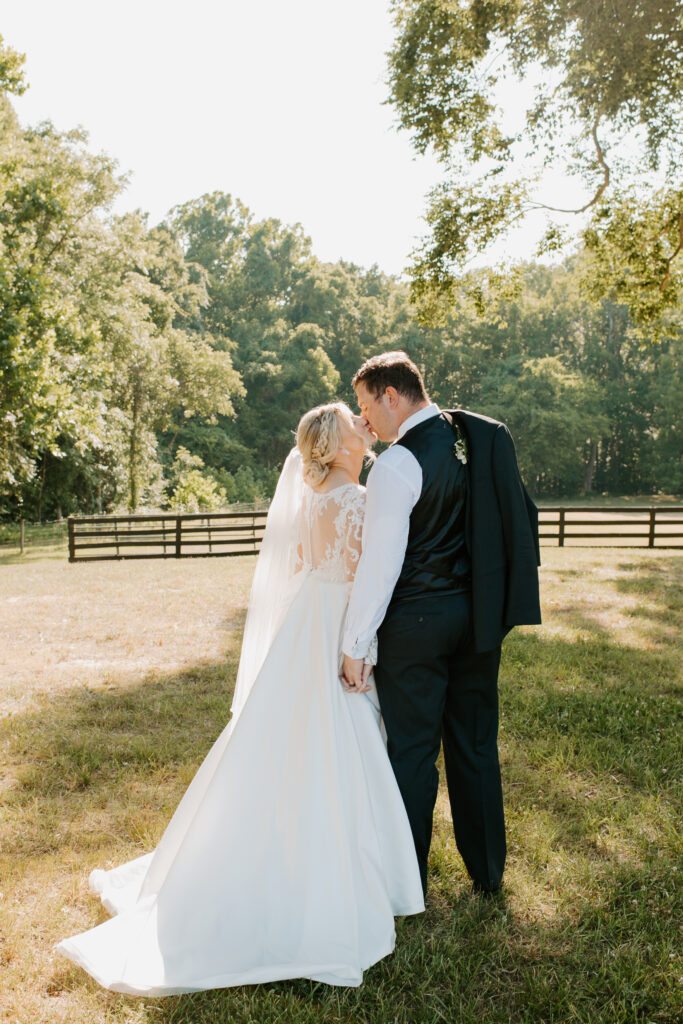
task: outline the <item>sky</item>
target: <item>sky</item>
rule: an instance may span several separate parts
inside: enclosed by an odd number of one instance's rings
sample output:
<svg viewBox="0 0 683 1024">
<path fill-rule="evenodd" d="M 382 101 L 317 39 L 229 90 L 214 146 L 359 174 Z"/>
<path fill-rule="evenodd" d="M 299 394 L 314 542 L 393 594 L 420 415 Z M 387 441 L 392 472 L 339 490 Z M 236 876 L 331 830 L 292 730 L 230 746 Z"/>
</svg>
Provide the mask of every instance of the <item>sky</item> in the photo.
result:
<svg viewBox="0 0 683 1024">
<path fill-rule="evenodd" d="M 62 131 L 81 125 L 90 133 L 90 150 L 108 152 L 131 177 L 127 191 L 116 201 L 115 213 L 142 208 L 155 224 L 174 206 L 215 190 L 226 191 L 246 204 L 257 218 L 274 217 L 287 224 L 300 223 L 312 241 L 314 253 L 324 261 L 345 260 L 399 275 L 407 268 L 411 251 L 426 230 L 423 218 L 426 192 L 442 178 L 442 170 L 432 155 L 416 156 L 407 133 L 397 131 L 394 109 L 386 104 L 386 55 L 394 34 L 387 0 L 139 0 L 0 0 L 0 31 L 7 45 L 26 54 L 27 93 L 12 100 L 23 125 L 49 119 Z M 524 230 L 511 241 L 517 255 L 531 255 L 532 230 Z"/>
</svg>

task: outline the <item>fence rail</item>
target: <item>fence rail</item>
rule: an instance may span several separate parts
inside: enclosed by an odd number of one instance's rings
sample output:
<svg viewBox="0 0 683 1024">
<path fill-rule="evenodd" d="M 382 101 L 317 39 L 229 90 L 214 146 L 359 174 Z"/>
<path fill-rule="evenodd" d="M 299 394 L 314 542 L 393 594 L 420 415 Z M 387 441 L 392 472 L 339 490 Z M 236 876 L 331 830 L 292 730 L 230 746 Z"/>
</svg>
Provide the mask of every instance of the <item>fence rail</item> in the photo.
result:
<svg viewBox="0 0 683 1024">
<path fill-rule="evenodd" d="M 69 562 L 143 558 L 222 557 L 257 553 L 265 526 L 267 509 L 246 509 L 220 513 L 174 514 L 68 517 Z M 539 533 L 541 546 L 683 548 L 683 505 L 669 506 L 624 506 L 542 506 L 539 510 Z"/>
<path fill-rule="evenodd" d="M 589 546 L 614 547 L 683 548 L 683 505 L 660 505 L 656 506 L 540 506 L 539 511 L 539 535 L 542 546 L 561 546 L 584 547 Z"/>
<path fill-rule="evenodd" d="M 267 513 L 266 509 L 210 513 L 68 517 L 69 562 L 150 558 L 223 557 L 257 553 L 263 534 Z"/>
</svg>

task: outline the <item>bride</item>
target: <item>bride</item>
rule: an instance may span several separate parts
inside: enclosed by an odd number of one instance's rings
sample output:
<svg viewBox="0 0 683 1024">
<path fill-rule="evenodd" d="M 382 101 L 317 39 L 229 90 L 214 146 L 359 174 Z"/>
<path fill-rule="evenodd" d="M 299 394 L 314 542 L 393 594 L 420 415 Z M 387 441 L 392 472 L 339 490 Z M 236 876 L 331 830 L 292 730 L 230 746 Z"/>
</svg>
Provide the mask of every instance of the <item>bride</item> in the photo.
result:
<svg viewBox="0 0 683 1024">
<path fill-rule="evenodd" d="M 101 925 L 59 943 L 57 949 L 86 970 L 103 986 L 118 992 L 154 996 L 294 978 L 306 978 L 334 985 L 359 986 L 364 970 L 394 950 L 394 916 L 417 913 L 425 909 L 411 830 L 385 749 L 370 664 L 357 694 L 345 692 L 339 679 L 341 643 L 349 593 L 360 552 L 365 493 L 357 479 L 374 434 L 343 402 L 317 407 L 304 415 L 297 430 L 297 444 L 286 460 L 271 507 L 254 578 L 230 722 L 209 751 L 154 851 L 109 871 L 93 871 L 89 882 L 113 917 Z"/>
</svg>

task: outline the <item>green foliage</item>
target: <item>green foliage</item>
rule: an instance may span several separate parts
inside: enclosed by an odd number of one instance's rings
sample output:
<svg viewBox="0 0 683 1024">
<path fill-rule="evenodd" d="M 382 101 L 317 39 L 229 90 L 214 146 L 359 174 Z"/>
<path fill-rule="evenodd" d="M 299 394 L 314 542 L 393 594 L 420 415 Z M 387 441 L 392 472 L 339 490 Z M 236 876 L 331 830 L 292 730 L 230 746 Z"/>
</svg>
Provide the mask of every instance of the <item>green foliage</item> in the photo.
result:
<svg viewBox="0 0 683 1024">
<path fill-rule="evenodd" d="M 209 194 L 170 210 L 166 223 L 151 229 L 142 213 L 111 218 L 108 208 L 125 183 L 111 159 L 90 154 L 82 132 L 59 133 L 50 125 L 21 129 L 8 100 L 0 96 L 0 508 L 4 515 L 37 519 L 141 507 L 215 507 L 218 502 L 256 502 L 271 496 L 300 415 L 313 405 L 340 398 L 355 404 L 350 378 L 364 359 L 381 350 L 404 349 L 422 367 L 432 397 L 443 406 L 462 405 L 509 422 L 527 482 L 538 495 L 570 495 L 582 490 L 629 493 L 681 489 L 681 321 L 676 262 L 668 259 L 676 238 L 676 205 L 661 191 L 656 212 L 625 193 L 611 199 L 605 225 L 574 258 L 553 269 L 529 263 L 508 272 L 485 270 L 469 273 L 450 289 L 451 242 L 463 259 L 475 235 L 482 247 L 495 237 L 501 218 L 523 208 L 524 191 L 501 178 L 482 203 L 474 186 L 436 190 L 433 226 L 442 261 L 444 293 L 427 286 L 420 298 L 434 325 L 418 321 L 407 286 L 373 268 L 317 260 L 302 229 L 271 218 L 258 221 L 240 201 L 225 193 Z M 459 44 L 476 51 L 482 36 L 465 30 L 469 16 L 493 17 L 497 5 L 437 5 L 445 50 L 448 20 L 458 8 Z M 644 313 L 629 317 L 633 281 L 654 282 L 670 271 L 659 307 L 645 288 L 638 292 Z M 486 121 L 471 146 L 503 153 L 505 145 Z M 660 345 L 653 348 L 641 322 L 659 309 Z M 435 119 L 445 94 L 440 93 L 441 55 L 431 67 Z M 455 110 L 440 125 L 444 145 L 454 130 Z M 665 236 L 650 228 L 659 215 L 668 218 Z M 642 231 L 630 231 L 635 215 L 642 217 Z M 419 45 L 412 60 L 427 60 Z M 424 17 L 410 31 L 425 32 Z M 648 222 L 649 247 L 640 245 Z M 473 97 L 473 110 L 487 110 Z"/>
<path fill-rule="evenodd" d="M 20 96 L 27 88 L 22 68 L 25 61 L 25 56 L 18 53 L 5 45 L 1 34 L 0 37 L 0 93 L 9 92 Z"/>
<path fill-rule="evenodd" d="M 415 255 L 412 291 L 427 318 L 433 314 L 434 295 L 452 302 L 463 266 L 533 210 L 591 215 L 578 229 L 578 238 L 594 259 L 593 294 L 626 304 L 635 325 L 657 327 L 656 337 L 668 328 L 659 321 L 677 302 L 683 278 L 683 195 L 680 189 L 683 149 L 680 122 L 683 111 L 683 2 L 647 0 L 433 0 L 393 0 L 396 38 L 389 56 L 389 98 L 420 153 L 431 147 L 444 164 L 448 178 L 430 194 L 427 218 L 431 233 Z M 586 201 L 569 210 L 559 199 L 553 206 L 537 202 L 537 177 L 546 168 L 562 169 L 567 176 L 579 177 L 586 186 Z M 527 82 L 532 76 L 537 82 L 523 126 L 506 131 L 505 82 L 511 79 Z M 564 249 L 570 240 L 552 219 L 542 249 Z"/>
<path fill-rule="evenodd" d="M 204 286 L 192 285 L 190 268 L 185 266 L 183 253 L 165 232 L 148 232 L 140 215 L 129 215 L 113 225 L 114 232 L 121 238 L 126 260 L 113 279 L 106 340 L 112 359 L 108 385 L 117 414 L 119 445 L 123 445 L 127 467 L 129 508 L 134 509 L 138 506 L 140 487 L 158 467 L 156 445 L 157 433 L 173 425 L 174 417 L 233 415 L 232 396 L 241 393 L 242 385 L 227 352 L 217 352 L 201 333 L 184 328 L 188 321 L 198 316 L 201 302 L 205 301 Z"/>
<path fill-rule="evenodd" d="M 95 213 L 109 205 L 121 185 L 108 158 L 88 155 L 81 132 L 58 133 L 48 124 L 36 130 L 21 130 L 7 101 L 0 97 L 0 126 L 4 152 L 12 156 L 0 165 L 0 489 L 20 497 L 22 485 L 33 479 L 37 460 L 46 450 L 59 457 L 61 438 L 72 438 L 80 452 L 96 444 L 102 425 L 100 404 L 90 398 L 88 383 L 97 362 L 98 329 L 88 299 L 80 285 L 93 271 L 93 256 L 102 240 L 103 228 Z"/>
<path fill-rule="evenodd" d="M 651 431 L 645 452 L 652 465 L 652 475 L 661 489 L 669 493 L 683 494 L 683 440 L 682 436 L 683 414 L 683 341 L 680 337 L 667 350 L 658 362 L 656 373 L 650 384 L 647 403 L 651 413 Z"/>
<path fill-rule="evenodd" d="M 109 158 L 89 155 L 81 132 L 58 133 L 48 124 L 22 131 L 7 101 L 0 99 L 3 151 L 12 155 L 0 167 L 0 487 L 14 505 L 26 504 L 42 514 L 44 487 L 57 475 L 50 503 L 70 510 L 92 510 L 94 493 L 98 508 L 163 502 L 164 492 L 156 435 L 177 417 L 234 415 L 231 398 L 244 390 L 227 352 L 215 350 L 207 336 L 193 328 L 207 299 L 203 270 L 186 260 L 181 247 L 168 231 L 148 228 L 144 216 L 134 214 L 104 222 L 103 216 L 124 183 Z M 57 496 L 69 478 L 82 500 Z M 63 473 L 47 475 L 55 460 L 61 460 Z"/>
<path fill-rule="evenodd" d="M 600 410 L 599 393 L 595 385 L 576 372 L 569 371 L 557 355 L 525 360 L 517 356 L 497 363 L 481 382 L 480 411 L 503 420 L 513 433 L 519 452 L 520 471 L 532 492 L 551 491 L 559 487 L 576 494 L 582 487 L 583 464 L 578 454 L 591 444 L 591 439 L 599 439 L 609 432 L 609 420 Z"/>
<path fill-rule="evenodd" d="M 442 313 L 442 328 L 413 355 L 423 362 L 430 393 L 443 406 L 456 403 L 506 421 L 512 431 L 526 482 L 540 495 L 564 496 L 593 491 L 624 493 L 662 489 L 678 494 L 680 477 L 680 403 L 681 346 L 680 335 L 655 347 L 644 345 L 625 308 L 605 301 L 590 304 L 580 295 L 585 266 L 580 258 L 553 269 L 529 263 L 519 268 L 514 288 L 503 289 L 486 271 L 468 274 L 458 300 L 449 313 Z"/>
<path fill-rule="evenodd" d="M 178 447 L 172 469 L 173 485 L 173 492 L 169 502 L 169 507 L 178 511 L 194 513 L 202 511 L 214 511 L 224 506 L 226 501 L 226 490 L 220 487 L 212 476 L 203 472 L 204 464 L 201 458 L 191 454 L 186 448 Z"/>
<path fill-rule="evenodd" d="M 628 306 L 632 319 L 641 329 L 641 338 L 675 332 L 676 311 L 683 299 L 683 279 L 677 259 L 683 249 L 683 189 L 679 187 L 651 193 L 649 197 L 638 196 L 636 192 L 616 193 L 608 203 L 597 207 L 591 224 L 583 233 L 585 256 L 584 292 L 592 299 L 611 298 Z"/>
<path fill-rule="evenodd" d="M 256 222 L 243 205 L 226 194 L 214 193 L 171 210 L 167 227 L 184 247 L 186 259 L 196 261 L 204 272 L 209 302 L 200 315 L 197 328 L 206 334 L 215 349 L 229 351 L 246 390 L 235 402 L 237 415 L 231 422 L 220 416 L 216 422 L 195 422 L 192 428 L 193 444 L 198 444 L 207 466 L 236 474 L 240 468 L 250 468 L 257 492 L 269 493 L 273 469 L 280 466 L 293 441 L 293 432 L 300 416 L 311 406 L 338 398 L 340 391 L 351 400 L 350 377 L 370 348 L 388 347 L 387 308 L 395 288 L 386 276 L 345 265 L 323 265 L 311 255 L 310 243 L 299 227 L 289 228 L 272 219 Z M 177 430 L 168 432 L 167 444 L 188 438 L 187 426 L 176 421 Z"/>
</svg>

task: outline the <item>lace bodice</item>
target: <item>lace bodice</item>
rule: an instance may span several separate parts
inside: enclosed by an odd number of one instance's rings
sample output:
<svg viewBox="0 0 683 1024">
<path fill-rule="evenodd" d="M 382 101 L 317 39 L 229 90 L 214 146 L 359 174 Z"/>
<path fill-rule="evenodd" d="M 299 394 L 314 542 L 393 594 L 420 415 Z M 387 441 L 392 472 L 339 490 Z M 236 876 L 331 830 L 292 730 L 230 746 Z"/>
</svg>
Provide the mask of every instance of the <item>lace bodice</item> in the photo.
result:
<svg viewBox="0 0 683 1024">
<path fill-rule="evenodd" d="M 331 582 L 352 584 L 360 554 L 365 501 L 365 489 L 359 485 L 350 483 L 341 485 L 325 493 L 314 492 L 310 487 L 306 489 L 303 503 L 297 564 L 297 570 L 305 569 Z"/>
<path fill-rule="evenodd" d="M 307 571 L 328 582 L 345 585 L 349 596 L 362 548 L 362 532 L 365 509 L 365 487 L 350 483 L 336 487 L 325 493 L 318 493 L 307 487 L 304 495 L 300 525 L 300 539 L 297 553 L 296 572 Z M 371 664 L 377 664 L 377 639 L 374 635 L 365 661 Z"/>
</svg>

